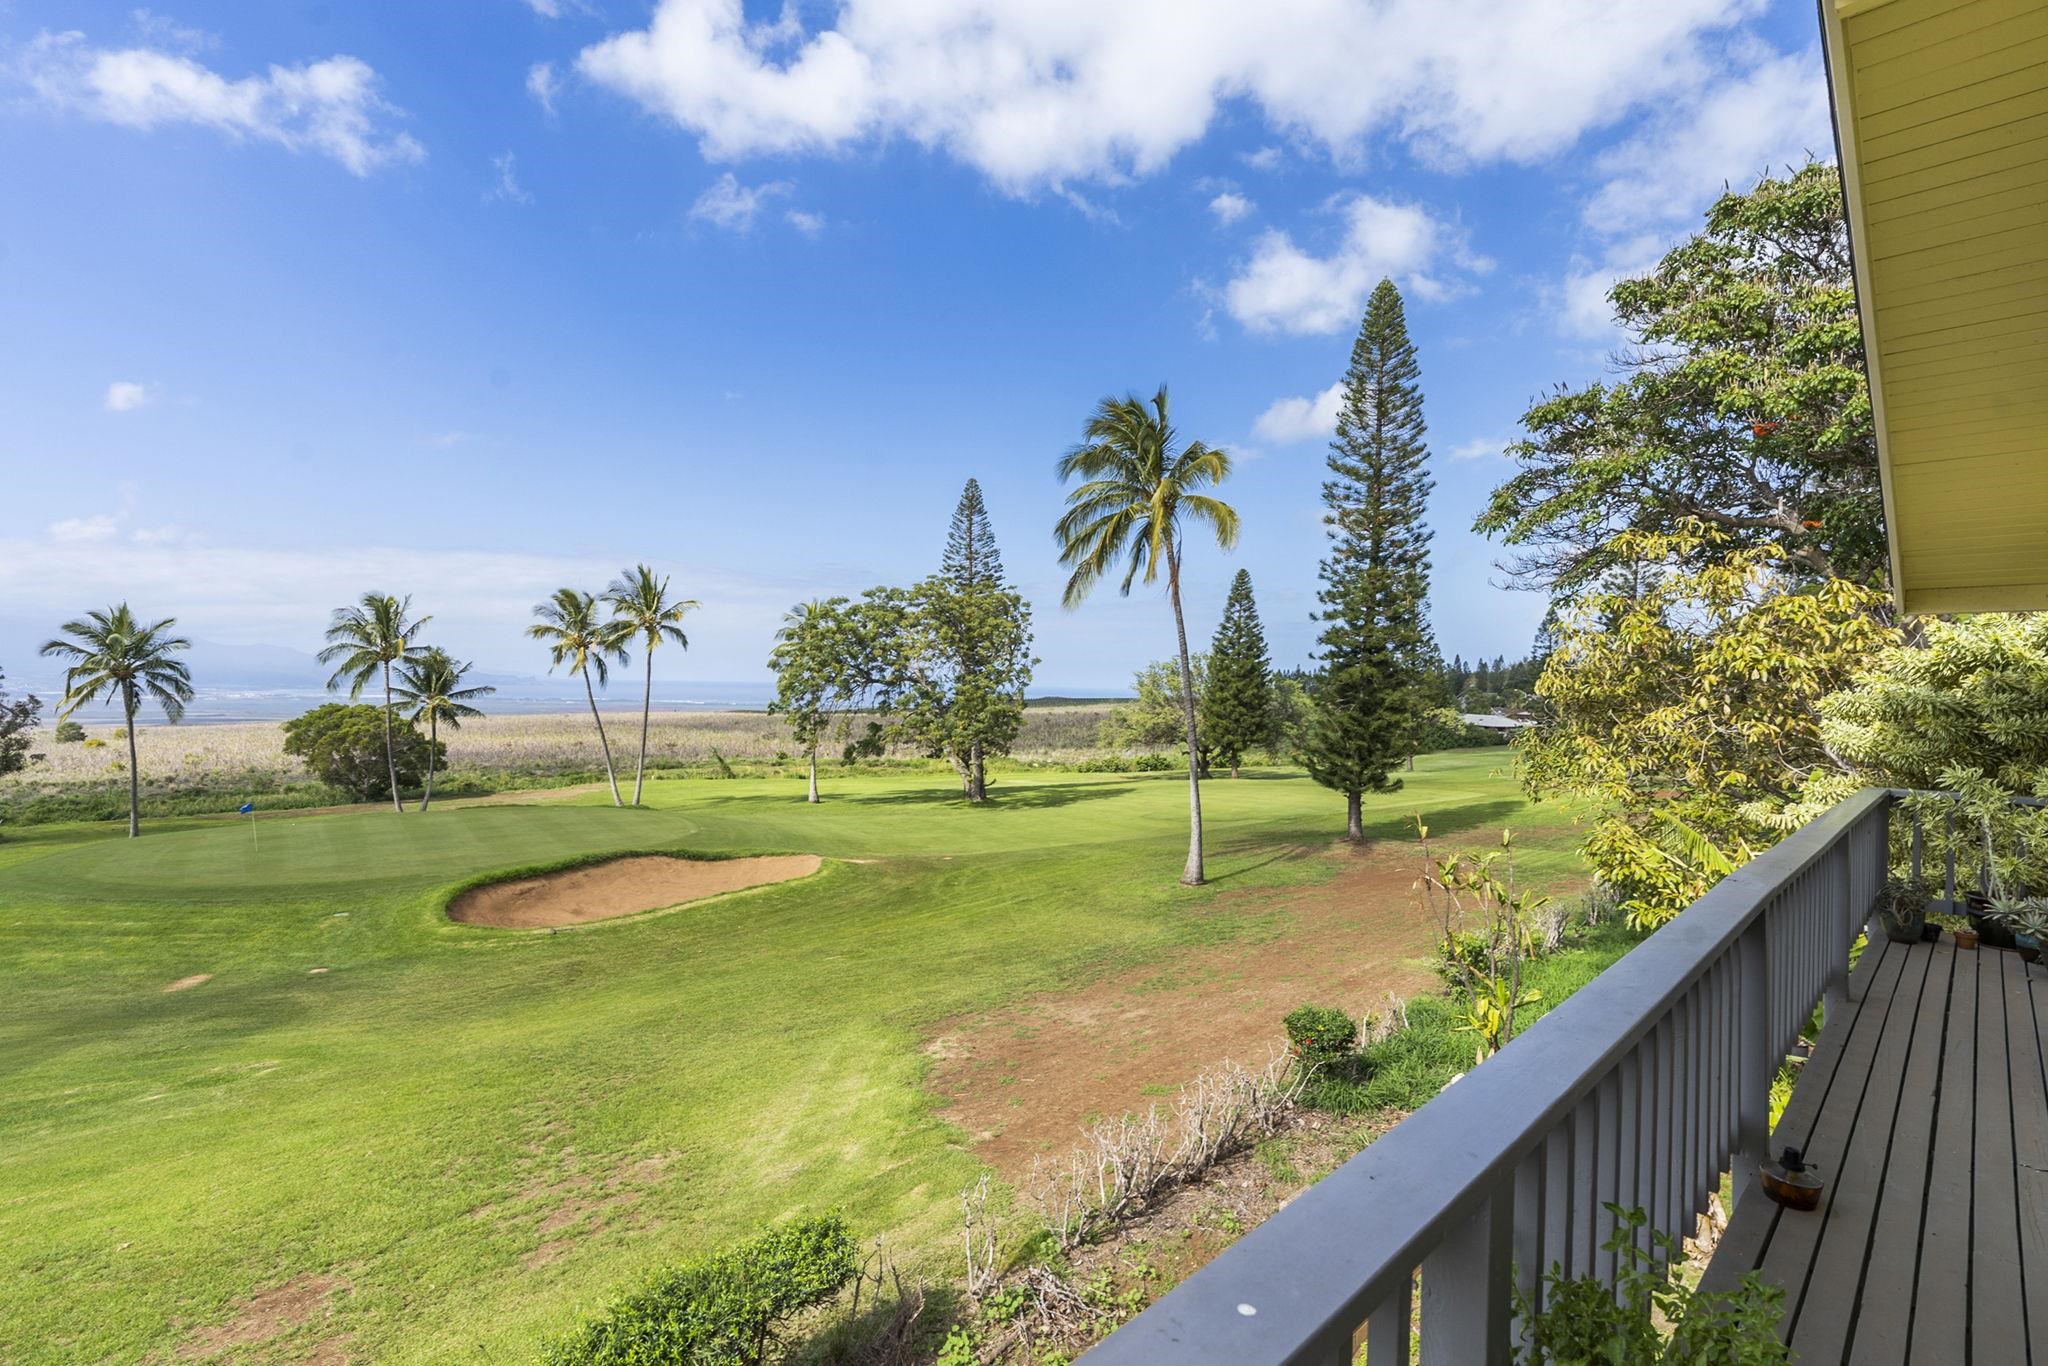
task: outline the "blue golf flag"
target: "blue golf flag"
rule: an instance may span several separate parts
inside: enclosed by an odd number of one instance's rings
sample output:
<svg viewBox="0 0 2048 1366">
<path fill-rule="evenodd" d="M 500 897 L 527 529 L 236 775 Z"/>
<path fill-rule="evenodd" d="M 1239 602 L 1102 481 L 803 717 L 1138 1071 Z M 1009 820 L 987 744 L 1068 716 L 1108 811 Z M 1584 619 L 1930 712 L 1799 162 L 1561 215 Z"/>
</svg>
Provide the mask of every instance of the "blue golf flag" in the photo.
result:
<svg viewBox="0 0 2048 1366">
<path fill-rule="evenodd" d="M 238 808 L 238 814 L 253 814 L 253 802 L 246 802 Z"/>
</svg>

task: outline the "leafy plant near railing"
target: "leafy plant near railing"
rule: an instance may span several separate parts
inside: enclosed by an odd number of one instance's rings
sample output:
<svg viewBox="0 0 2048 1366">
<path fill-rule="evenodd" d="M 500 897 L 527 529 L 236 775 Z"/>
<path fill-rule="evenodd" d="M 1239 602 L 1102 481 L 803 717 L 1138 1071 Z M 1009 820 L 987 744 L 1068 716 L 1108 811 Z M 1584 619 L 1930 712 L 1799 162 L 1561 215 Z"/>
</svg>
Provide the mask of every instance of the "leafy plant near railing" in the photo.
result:
<svg viewBox="0 0 2048 1366">
<path fill-rule="evenodd" d="M 1516 1313 L 1528 1329 L 1528 1344 L 1517 1352 L 1516 1361 L 1534 1366 L 1656 1366 L 1683 1363 L 1687 1366 L 1776 1366 L 1791 1359 L 1775 1332 L 1783 1310 L 1784 1290 L 1764 1284 L 1753 1272 L 1743 1278 L 1737 1290 L 1725 1295 L 1702 1295 L 1673 1276 L 1671 1265 L 1681 1260 L 1681 1248 L 1666 1234 L 1649 1228 L 1643 1210 L 1608 1204 L 1617 1222 L 1603 1248 L 1616 1255 L 1618 1271 L 1613 1284 L 1595 1276 L 1569 1278 L 1554 1264 L 1546 1277 L 1540 1313 L 1518 1287 Z"/>
<path fill-rule="evenodd" d="M 1484 1061 L 1514 1036 L 1516 1012 L 1541 1000 L 1541 992 L 1523 984 L 1525 964 L 1538 954 L 1538 922 L 1550 906 L 1551 898 L 1516 888 L 1512 832 L 1502 831 L 1500 849 L 1483 853 L 1460 853 L 1432 859 L 1428 842 L 1428 827 L 1416 818 L 1425 863 L 1424 892 L 1438 919 L 1444 972 L 1464 994 L 1464 1019 L 1457 1030 L 1478 1035 L 1476 1061 Z"/>
</svg>

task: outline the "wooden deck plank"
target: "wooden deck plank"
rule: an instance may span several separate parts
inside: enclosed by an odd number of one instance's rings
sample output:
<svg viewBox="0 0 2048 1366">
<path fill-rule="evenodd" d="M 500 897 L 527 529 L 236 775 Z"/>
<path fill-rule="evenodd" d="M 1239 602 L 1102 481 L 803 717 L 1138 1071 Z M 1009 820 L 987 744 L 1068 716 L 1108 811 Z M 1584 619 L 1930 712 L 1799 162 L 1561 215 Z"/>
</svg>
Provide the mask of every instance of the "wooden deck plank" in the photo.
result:
<svg viewBox="0 0 2048 1366">
<path fill-rule="evenodd" d="M 1895 1055 L 1894 1072 L 1903 1067 L 1905 1045 L 1911 1041 L 1906 1031 L 1887 1027 L 1902 995 L 1912 995 L 1907 1010 L 1917 1007 L 1917 996 L 1908 986 L 1914 975 L 1904 971 L 1910 962 L 1924 979 L 1924 955 L 1887 954 L 1861 1003 L 1855 1009 L 1851 1035 L 1803 1149 L 1829 1186 L 1821 1210 L 1788 1213 L 1779 1220 L 1759 1268 L 1766 1279 L 1787 1289 L 1785 1313 L 1780 1325 L 1780 1338 L 1789 1341 L 1801 1318 L 1807 1286 L 1821 1235 L 1834 1202 L 1847 1199 L 1852 1207 L 1871 1198 L 1881 1173 L 1881 1148 L 1872 1163 L 1869 1138 L 1857 1124 L 1871 1078 Z M 1888 1140 L 1890 1124 L 1887 1116 L 1879 1142 Z"/>
<path fill-rule="evenodd" d="M 1919 1255 L 1921 1259 L 1908 1361 L 1961 1361 L 1967 1332 L 1970 1256 L 1970 1207 L 1975 1118 L 1974 1093 L 1977 988 L 1983 962 L 1994 950 L 1959 951 L 1952 981 L 1949 1025 L 1936 1104 L 1935 1132 Z"/>
<path fill-rule="evenodd" d="M 1855 1317 L 1849 1360 L 1857 1366 L 1904 1366 L 1910 1331 L 1928 1175 L 1928 1158 L 1934 1135 L 1934 1117 L 1956 952 L 1947 938 L 1928 950 L 1929 965 L 1913 1036 Z"/>
<path fill-rule="evenodd" d="M 2006 1002 L 2011 1058 L 2015 1175 L 2021 1260 L 2029 1341 L 2048 1349 L 2048 1074 L 2044 1065 L 2037 992 L 2043 979 L 2039 970 L 2017 961 L 2007 966 Z"/>
<path fill-rule="evenodd" d="M 1771 1136 L 1773 1151 L 1789 1143 L 1798 1147 L 1808 1141 L 1825 1097 L 1840 1064 L 1878 967 L 1891 956 L 1889 941 L 1876 938 L 1859 959 L 1851 979 L 1851 1007 L 1837 1029 L 1824 1029 L 1806 1063 L 1799 1070 L 1792 1095 Z M 1700 1285 L 1702 1293 L 1723 1293 L 1733 1290 L 1742 1277 L 1760 1264 L 1781 1212 L 1753 1182 L 1734 1192 L 1735 1208 Z"/>
<path fill-rule="evenodd" d="M 2020 1271 L 2012 1121 L 2012 1092 L 2006 1031 L 2006 968 L 2020 963 L 2015 952 L 1980 953 L 1976 1087 L 1977 1119 L 1974 1144 L 1972 1246 L 1970 1270 L 1971 1360 L 1985 1362 L 2029 1361 Z"/>
<path fill-rule="evenodd" d="M 1908 1161 L 1907 1154 L 1892 1152 L 1897 1122 L 1902 1096 L 1912 1046 L 1924 1018 L 1931 953 L 1897 954 L 1902 968 L 1883 1023 L 1860 1104 L 1850 1113 L 1846 1095 L 1829 1108 L 1844 1117 L 1847 1141 L 1830 1171 L 1825 1149 L 1818 1153 L 1828 1187 L 1821 1211 L 1784 1222 L 1770 1252 L 1794 1262 L 1810 1256 L 1805 1293 L 1792 1313 L 1790 1340 L 1801 1361 L 1841 1362 L 1847 1353 L 1856 1309 L 1856 1290 L 1862 1278 L 1890 1160 Z M 1946 981 L 1935 982 L 1938 999 L 1933 1027 L 1938 1033 L 1946 1005 Z M 1879 1003 L 1866 1000 L 1863 1011 L 1876 1011 Z"/>
</svg>

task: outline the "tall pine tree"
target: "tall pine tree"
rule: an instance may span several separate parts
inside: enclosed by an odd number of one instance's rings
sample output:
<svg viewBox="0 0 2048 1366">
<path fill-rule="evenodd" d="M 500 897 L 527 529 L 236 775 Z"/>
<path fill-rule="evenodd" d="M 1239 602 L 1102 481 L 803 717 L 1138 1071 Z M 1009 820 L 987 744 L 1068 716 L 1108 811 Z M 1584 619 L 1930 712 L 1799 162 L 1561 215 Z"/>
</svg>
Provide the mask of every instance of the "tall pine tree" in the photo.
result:
<svg viewBox="0 0 2048 1366">
<path fill-rule="evenodd" d="M 1237 777 L 1244 753 L 1270 742 L 1273 728 L 1272 682 L 1269 653 L 1253 597 L 1252 584 L 1247 570 L 1240 569 L 1234 578 L 1209 659 L 1207 686 L 1203 693 L 1200 735 L 1213 758 L 1228 767 L 1233 778 Z"/>
<path fill-rule="evenodd" d="M 952 519 L 942 563 L 942 573 L 961 589 L 1003 586 L 1004 570 L 978 480 L 970 477 L 966 482 Z"/>
<path fill-rule="evenodd" d="M 1437 656 L 1426 618 L 1431 533 L 1423 521 L 1431 489 L 1418 364 L 1398 288 L 1384 279 L 1371 294 L 1350 360 L 1323 493 L 1330 546 L 1321 566 L 1319 665 L 1304 748 L 1307 767 L 1316 781 L 1347 796 L 1347 838 L 1363 840 L 1362 794 L 1398 789 L 1392 770 L 1409 754 L 1425 704 L 1426 668 Z"/>
</svg>

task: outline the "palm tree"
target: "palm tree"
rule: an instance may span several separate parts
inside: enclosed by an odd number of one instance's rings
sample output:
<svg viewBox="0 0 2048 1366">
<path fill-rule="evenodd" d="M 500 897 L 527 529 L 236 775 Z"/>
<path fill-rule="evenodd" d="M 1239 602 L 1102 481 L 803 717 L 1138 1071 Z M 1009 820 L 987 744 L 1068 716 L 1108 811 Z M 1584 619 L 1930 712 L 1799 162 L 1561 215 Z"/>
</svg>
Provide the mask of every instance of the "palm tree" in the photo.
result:
<svg viewBox="0 0 2048 1366">
<path fill-rule="evenodd" d="M 1054 528 L 1063 564 L 1073 566 L 1062 600 L 1068 609 L 1078 606 L 1098 580 L 1128 554 L 1128 563 L 1118 591 L 1126 597 L 1137 578 L 1154 583 L 1163 563 L 1176 626 L 1183 709 L 1189 758 L 1190 846 L 1182 883 L 1193 886 L 1204 882 L 1203 841 L 1195 691 L 1180 590 L 1184 543 L 1182 519 L 1210 524 L 1219 547 L 1230 550 L 1239 535 L 1239 516 L 1230 506 L 1197 490 L 1219 485 L 1232 471 L 1229 454 L 1196 441 L 1181 446 L 1168 417 L 1168 391 L 1163 384 L 1148 404 L 1134 395 L 1103 400 L 1084 428 L 1084 440 L 1062 456 L 1057 468 L 1062 482 L 1080 475 L 1085 481 L 1068 493 L 1067 510 Z"/>
<path fill-rule="evenodd" d="M 384 696 L 383 717 L 387 766 L 395 812 L 404 812 L 395 764 L 392 676 L 393 667 L 418 657 L 421 651 L 414 639 L 431 618 L 409 619 L 411 598 L 366 592 L 356 605 L 335 609 L 324 637 L 331 643 L 316 656 L 321 663 L 339 662 L 326 687 L 337 691 L 346 681 L 351 703 L 357 701 L 366 685 L 381 673 Z"/>
<path fill-rule="evenodd" d="M 612 612 L 611 627 L 615 629 L 620 643 L 637 635 L 643 643 L 645 662 L 642 723 L 633 806 L 641 802 L 651 706 L 651 679 L 655 649 L 666 639 L 687 650 L 689 641 L 680 626 L 685 615 L 701 605 L 695 600 L 668 600 L 668 577 L 656 578 L 653 570 L 644 564 L 623 573 L 608 586 L 602 598 Z"/>
<path fill-rule="evenodd" d="M 623 806 L 616 779 L 609 745 L 595 701 L 591 675 L 593 669 L 600 684 L 608 679 L 608 662 L 614 660 L 623 666 L 628 658 L 616 632 L 598 618 L 596 597 L 564 586 L 549 600 L 535 606 L 534 614 L 539 620 L 527 629 L 529 637 L 549 644 L 552 669 L 568 663 L 570 673 L 582 676 L 603 751 L 607 776 L 616 806 Z"/>
<path fill-rule="evenodd" d="M 144 692 L 158 703 L 169 723 L 177 724 L 193 694 L 187 667 L 170 656 L 191 647 L 188 640 L 166 634 L 175 623 L 170 617 L 146 626 L 137 621 L 124 602 L 62 625 L 59 638 L 47 641 L 39 654 L 69 660 L 59 718 L 67 718 L 81 706 L 98 698 L 121 701 L 129 753 L 129 837 L 139 836 L 139 781 L 136 717 Z"/>
<path fill-rule="evenodd" d="M 429 726 L 429 756 L 420 811 L 425 812 L 430 805 L 438 741 L 438 725 L 444 722 L 457 730 L 462 719 L 481 717 L 484 713 L 469 703 L 496 692 L 494 686 L 461 686 L 473 664 L 459 663 L 436 646 L 402 664 L 394 697 L 400 705 L 411 709 L 409 719 L 415 725 L 424 718 Z"/>
</svg>

